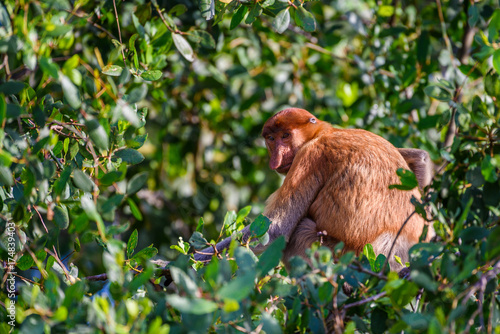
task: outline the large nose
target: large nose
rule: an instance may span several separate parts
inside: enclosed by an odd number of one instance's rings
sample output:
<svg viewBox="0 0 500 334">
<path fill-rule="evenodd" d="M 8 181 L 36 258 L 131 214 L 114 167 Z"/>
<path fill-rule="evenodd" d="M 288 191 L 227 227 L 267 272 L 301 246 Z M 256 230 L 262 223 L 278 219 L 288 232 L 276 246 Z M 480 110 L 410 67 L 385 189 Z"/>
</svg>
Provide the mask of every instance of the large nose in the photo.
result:
<svg viewBox="0 0 500 334">
<path fill-rule="evenodd" d="M 283 157 L 286 151 L 286 147 L 284 145 L 278 144 L 277 144 L 273 152 L 272 152 L 270 160 L 269 165 L 272 170 L 275 170 L 281 166 L 283 159 Z"/>
</svg>

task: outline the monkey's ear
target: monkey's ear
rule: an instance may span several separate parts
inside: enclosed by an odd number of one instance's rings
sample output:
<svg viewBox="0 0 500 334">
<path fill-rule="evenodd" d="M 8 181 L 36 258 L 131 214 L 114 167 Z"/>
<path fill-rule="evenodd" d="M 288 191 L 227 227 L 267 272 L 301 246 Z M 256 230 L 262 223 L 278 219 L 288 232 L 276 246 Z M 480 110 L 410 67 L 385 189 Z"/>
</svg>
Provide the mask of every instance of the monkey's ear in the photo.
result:
<svg viewBox="0 0 500 334">
<path fill-rule="evenodd" d="M 416 177 L 418 181 L 420 189 L 422 189 L 429 185 L 432 181 L 434 170 L 434 165 L 429 155 L 426 151 L 419 149 L 408 149 L 398 148 L 399 151 Z"/>
<path fill-rule="evenodd" d="M 314 118 L 310 118 L 309 122 L 310 120 L 310 123 L 316 123 L 316 119 Z"/>
</svg>

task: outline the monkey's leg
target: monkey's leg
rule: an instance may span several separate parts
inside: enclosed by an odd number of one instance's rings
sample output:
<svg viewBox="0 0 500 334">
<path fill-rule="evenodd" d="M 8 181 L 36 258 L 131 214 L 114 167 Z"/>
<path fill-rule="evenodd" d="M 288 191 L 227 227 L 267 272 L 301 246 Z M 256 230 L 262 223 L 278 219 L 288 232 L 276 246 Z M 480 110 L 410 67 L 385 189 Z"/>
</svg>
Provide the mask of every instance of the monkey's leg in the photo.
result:
<svg viewBox="0 0 500 334">
<path fill-rule="evenodd" d="M 294 256 L 300 256 L 309 262 L 306 251 L 314 242 L 322 240 L 324 245 L 332 249 L 338 241 L 326 235 L 321 236 L 322 232 L 318 230 L 315 222 L 309 218 L 304 218 L 299 223 L 291 235 L 290 239 L 284 251 L 283 257 L 283 261 L 288 270 L 290 267 L 289 260 Z"/>
</svg>

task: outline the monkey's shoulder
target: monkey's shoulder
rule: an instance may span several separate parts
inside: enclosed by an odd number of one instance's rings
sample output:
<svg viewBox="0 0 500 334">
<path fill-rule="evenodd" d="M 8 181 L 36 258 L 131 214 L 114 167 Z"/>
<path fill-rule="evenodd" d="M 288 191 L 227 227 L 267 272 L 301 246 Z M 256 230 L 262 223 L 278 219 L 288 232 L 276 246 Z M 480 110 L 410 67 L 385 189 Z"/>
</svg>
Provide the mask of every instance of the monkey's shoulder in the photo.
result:
<svg viewBox="0 0 500 334">
<path fill-rule="evenodd" d="M 378 135 L 363 129 L 342 129 L 332 128 L 332 131 L 326 131 L 322 133 L 311 142 L 312 145 L 319 147 L 323 150 L 334 150 L 343 153 L 349 152 L 353 154 L 363 155 L 365 154 L 372 155 L 376 152 L 382 155 L 388 154 L 391 155 L 397 153 L 397 148 L 392 145 L 389 141 Z"/>
</svg>

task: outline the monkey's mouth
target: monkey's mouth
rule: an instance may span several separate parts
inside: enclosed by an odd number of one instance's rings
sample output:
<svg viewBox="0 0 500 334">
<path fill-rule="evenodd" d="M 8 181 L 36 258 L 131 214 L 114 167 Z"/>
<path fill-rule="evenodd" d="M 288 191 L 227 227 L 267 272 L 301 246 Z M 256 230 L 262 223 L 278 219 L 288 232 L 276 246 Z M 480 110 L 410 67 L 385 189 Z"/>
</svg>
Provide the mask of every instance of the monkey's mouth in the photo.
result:
<svg viewBox="0 0 500 334">
<path fill-rule="evenodd" d="M 279 173 L 284 173 L 288 172 L 288 171 L 290 168 L 292 164 L 292 163 L 287 164 L 279 167 L 275 170 Z"/>
</svg>

